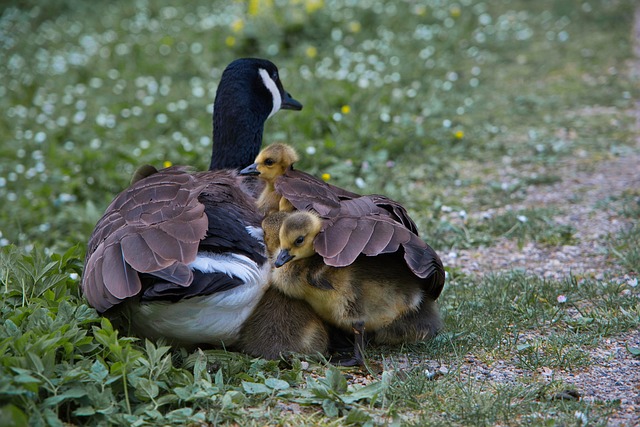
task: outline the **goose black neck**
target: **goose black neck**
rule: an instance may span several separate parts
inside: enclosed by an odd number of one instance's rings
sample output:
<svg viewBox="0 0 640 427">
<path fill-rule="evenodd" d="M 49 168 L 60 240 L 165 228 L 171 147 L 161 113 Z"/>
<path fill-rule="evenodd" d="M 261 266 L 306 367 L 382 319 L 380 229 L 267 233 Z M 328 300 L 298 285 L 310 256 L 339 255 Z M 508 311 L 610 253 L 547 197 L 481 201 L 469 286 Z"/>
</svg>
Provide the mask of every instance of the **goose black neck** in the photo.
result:
<svg viewBox="0 0 640 427">
<path fill-rule="evenodd" d="M 258 74 L 258 69 L 252 59 L 234 61 L 223 73 L 214 101 L 213 124 L 213 144 L 210 170 L 229 169 L 242 169 L 253 163 L 260 150 L 263 136 L 264 125 L 273 107 L 272 95 L 265 86 Z"/>
<path fill-rule="evenodd" d="M 213 135 L 214 141 L 212 151 L 212 155 L 209 170 L 232 169 L 242 169 L 252 164 L 259 152 L 262 144 L 264 124 L 266 118 L 252 117 L 246 113 L 233 116 L 229 114 L 214 114 L 214 127 Z"/>
</svg>

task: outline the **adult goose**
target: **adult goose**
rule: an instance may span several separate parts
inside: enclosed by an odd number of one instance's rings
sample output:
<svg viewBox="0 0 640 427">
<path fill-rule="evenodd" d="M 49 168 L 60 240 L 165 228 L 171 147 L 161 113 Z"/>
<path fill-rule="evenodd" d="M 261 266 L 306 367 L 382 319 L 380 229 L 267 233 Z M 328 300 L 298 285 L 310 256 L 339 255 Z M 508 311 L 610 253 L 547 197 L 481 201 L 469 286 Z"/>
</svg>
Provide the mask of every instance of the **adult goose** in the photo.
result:
<svg viewBox="0 0 640 427">
<path fill-rule="evenodd" d="M 209 172 L 191 173 L 187 168 L 173 167 L 156 172 L 152 169 L 145 170 L 135 177 L 133 184 L 116 197 L 98 222 L 88 243 L 81 288 L 90 305 L 104 315 L 121 322 L 138 336 L 154 339 L 163 338 L 176 345 L 218 344 L 233 345 L 245 320 L 251 313 L 265 291 L 270 266 L 266 257 L 261 228 L 262 215 L 256 208 L 252 185 L 236 172 L 249 165 L 260 150 L 265 121 L 281 109 L 300 110 L 303 106 L 284 90 L 276 65 L 265 59 L 245 58 L 232 62 L 224 71 L 215 97 L 213 119 L 214 141 Z"/>
<path fill-rule="evenodd" d="M 308 211 L 297 211 L 290 214 L 283 220 L 279 233 L 280 249 L 275 261 L 276 270 L 272 274 L 271 285 L 291 297 L 306 301 L 322 319 L 344 330 L 354 329 L 354 357 L 340 363 L 346 365 L 363 364 L 364 330 L 375 332 L 375 342 L 393 344 L 419 341 L 435 336 L 442 324 L 435 301 L 437 295 L 430 277 L 420 278 L 404 263 L 400 252 L 380 254 L 374 257 L 360 256 L 346 267 L 333 267 L 326 264 L 326 260 L 318 254 L 316 241 L 322 229 L 322 220 L 315 214 Z M 425 244 L 423 251 L 430 252 Z"/>
</svg>

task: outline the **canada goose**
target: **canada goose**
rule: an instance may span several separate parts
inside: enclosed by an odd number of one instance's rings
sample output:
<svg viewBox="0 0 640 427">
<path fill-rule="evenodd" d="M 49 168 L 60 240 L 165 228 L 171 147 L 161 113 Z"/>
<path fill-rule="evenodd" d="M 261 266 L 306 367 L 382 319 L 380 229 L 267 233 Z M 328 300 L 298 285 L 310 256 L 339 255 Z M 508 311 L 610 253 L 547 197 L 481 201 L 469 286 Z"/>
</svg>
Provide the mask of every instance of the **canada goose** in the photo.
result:
<svg viewBox="0 0 640 427">
<path fill-rule="evenodd" d="M 306 211 L 292 212 L 284 219 L 279 233 L 280 249 L 275 261 L 276 270 L 272 272 L 272 285 L 291 297 L 307 301 L 321 318 L 345 330 L 353 328 L 355 339 L 353 364 L 363 364 L 362 351 L 364 347 L 364 330 L 374 331 L 376 342 L 394 344 L 402 342 L 413 342 L 434 336 L 442 326 L 435 302 L 441 288 L 440 277 L 420 277 L 402 261 L 401 251 L 373 256 L 359 256 L 347 267 L 333 267 L 326 264 L 326 260 L 317 251 L 318 240 L 323 226 L 322 221 L 316 214 Z M 434 264 L 438 264 L 439 260 L 431 248 L 424 244 L 421 250 L 434 259 Z"/>
<path fill-rule="evenodd" d="M 108 317 L 128 323 L 131 332 L 143 338 L 163 338 L 176 345 L 219 344 L 232 345 L 237 339 L 241 326 L 265 292 L 270 265 L 266 258 L 261 227 L 262 214 L 256 208 L 251 186 L 236 172 L 251 163 L 260 150 L 264 122 L 280 109 L 300 110 L 303 106 L 284 90 L 275 65 L 264 59 L 244 58 L 232 62 L 224 71 L 215 97 L 213 118 L 214 138 L 210 170 L 206 172 L 190 173 L 187 168 L 173 167 L 154 172 L 152 168 L 144 170 L 133 179 L 133 184 L 116 197 L 98 222 L 88 243 L 81 288 L 89 304 Z"/>
</svg>

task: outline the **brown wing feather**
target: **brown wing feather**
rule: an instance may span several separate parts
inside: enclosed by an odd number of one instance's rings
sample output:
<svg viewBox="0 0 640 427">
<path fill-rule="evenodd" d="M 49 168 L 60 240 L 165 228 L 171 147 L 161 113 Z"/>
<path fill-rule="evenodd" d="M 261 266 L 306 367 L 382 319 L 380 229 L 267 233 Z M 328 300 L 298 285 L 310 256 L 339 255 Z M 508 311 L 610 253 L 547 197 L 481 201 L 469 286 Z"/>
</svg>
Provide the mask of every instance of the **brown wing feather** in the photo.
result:
<svg viewBox="0 0 640 427">
<path fill-rule="evenodd" d="M 373 204 L 388 211 L 390 217 L 404 225 L 408 230 L 417 235 L 418 235 L 418 229 L 414 221 L 410 217 L 403 205 L 383 195 L 372 195 L 367 197 L 371 200 Z"/>
<path fill-rule="evenodd" d="M 114 199 L 97 225 L 89 241 L 82 284 L 82 289 L 90 304 L 101 312 L 140 292 L 141 284 L 138 273 L 152 273 L 183 286 L 191 282 L 192 274 L 187 265 L 195 260 L 199 242 L 206 234 L 208 221 L 198 197 L 207 186 L 207 182 L 198 179 L 181 168 L 168 168 L 136 181 Z"/>
<path fill-rule="evenodd" d="M 344 199 L 349 199 L 359 197 L 359 195 L 332 185 L 325 182 L 307 173 L 293 169 L 289 169 L 275 181 L 274 185 L 276 191 L 284 197 L 298 210 L 313 210 L 322 215 L 326 215 L 329 211 L 340 207 L 340 201 Z"/>
<path fill-rule="evenodd" d="M 403 250 L 406 264 L 416 276 L 429 280 L 431 284 L 426 292 L 435 299 L 439 295 L 444 283 L 444 266 L 435 251 L 419 238 L 417 226 L 401 204 L 385 196 L 379 195 L 360 195 L 329 184 L 307 173 L 291 169 L 275 181 L 275 190 L 290 202 L 296 209 L 316 212 L 323 220 L 323 229 L 314 240 L 314 247 L 328 265 L 339 267 L 350 265 L 361 255 L 372 256 Z"/>
<path fill-rule="evenodd" d="M 443 264 L 435 251 L 427 244 L 416 236 L 412 241 L 404 245 L 405 254 L 404 258 L 407 264 L 416 276 L 425 279 L 431 279 L 429 284 L 425 289 L 428 295 L 434 300 L 438 298 L 444 286 L 445 280 L 445 272 Z"/>
<path fill-rule="evenodd" d="M 104 256 L 102 260 L 102 278 L 109 278 L 105 282 L 105 287 L 109 294 L 118 299 L 122 299 L 138 293 L 141 289 L 141 282 L 136 272 L 130 268 L 124 257 L 120 244 L 114 244 L 105 250 Z"/>
</svg>

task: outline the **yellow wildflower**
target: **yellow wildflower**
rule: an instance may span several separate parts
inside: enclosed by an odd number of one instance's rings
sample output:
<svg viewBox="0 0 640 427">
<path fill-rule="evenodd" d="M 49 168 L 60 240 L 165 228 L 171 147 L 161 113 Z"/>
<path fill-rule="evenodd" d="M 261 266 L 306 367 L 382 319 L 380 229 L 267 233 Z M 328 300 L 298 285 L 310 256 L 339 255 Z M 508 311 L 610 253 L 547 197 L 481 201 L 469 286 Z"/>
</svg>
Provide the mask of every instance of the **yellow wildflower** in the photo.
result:
<svg viewBox="0 0 640 427">
<path fill-rule="evenodd" d="M 231 23 L 231 28 L 234 33 L 238 33 L 242 31 L 245 25 L 243 20 L 239 18 L 235 20 L 234 20 L 232 24 Z"/>
<path fill-rule="evenodd" d="M 248 7 L 248 12 L 249 16 L 256 16 L 261 13 L 262 9 L 268 9 L 273 6 L 273 0 L 249 0 Z"/>
<path fill-rule="evenodd" d="M 455 139 L 460 140 L 464 138 L 464 132 L 461 130 L 459 130 L 453 133 L 455 134 L 453 135 Z"/>
<path fill-rule="evenodd" d="M 322 0 L 306 0 L 305 3 L 307 13 L 313 13 L 323 8 L 324 6 L 324 1 Z"/>
<path fill-rule="evenodd" d="M 324 180 L 326 182 L 330 180 L 331 176 L 329 173 L 323 173 L 321 176 L 322 180 Z"/>
<path fill-rule="evenodd" d="M 461 8 L 458 6 L 452 6 L 450 10 L 450 15 L 454 18 L 458 18 L 461 14 Z"/>
<path fill-rule="evenodd" d="M 232 47 L 235 45 L 236 41 L 235 37 L 231 36 L 229 36 L 225 39 L 225 43 L 228 47 Z"/>
<path fill-rule="evenodd" d="M 248 12 L 249 16 L 255 16 L 259 13 L 259 8 L 260 0 L 250 0 L 248 6 Z"/>
<path fill-rule="evenodd" d="M 349 24 L 349 30 L 354 33 L 356 33 L 360 32 L 362 27 L 359 21 L 351 21 Z"/>
<path fill-rule="evenodd" d="M 345 115 L 350 113 L 351 109 L 350 106 L 346 105 L 343 105 L 341 108 L 341 113 Z"/>
<path fill-rule="evenodd" d="M 166 168 L 170 167 L 172 166 L 172 162 L 168 160 L 165 160 L 163 163 L 163 167 Z"/>
<path fill-rule="evenodd" d="M 311 58 L 315 58 L 317 55 L 317 48 L 313 46 L 309 46 L 308 48 L 307 46 L 306 53 L 307 57 Z"/>
</svg>

